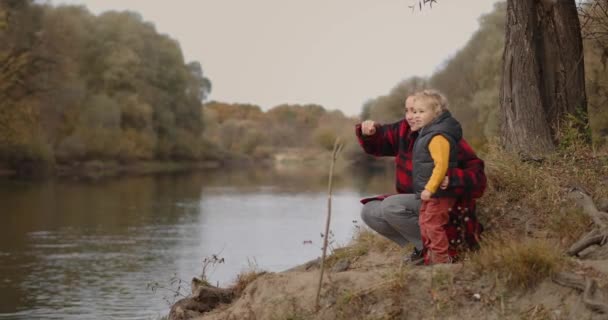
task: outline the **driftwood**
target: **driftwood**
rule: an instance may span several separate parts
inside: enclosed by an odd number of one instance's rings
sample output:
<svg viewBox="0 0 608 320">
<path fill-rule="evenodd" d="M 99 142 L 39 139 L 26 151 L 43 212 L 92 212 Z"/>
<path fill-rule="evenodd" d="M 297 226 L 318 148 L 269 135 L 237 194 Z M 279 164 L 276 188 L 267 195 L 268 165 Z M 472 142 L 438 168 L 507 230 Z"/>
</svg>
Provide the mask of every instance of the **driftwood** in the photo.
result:
<svg viewBox="0 0 608 320">
<path fill-rule="evenodd" d="M 198 317 L 204 313 L 211 311 L 219 305 L 230 303 L 234 297 L 234 290 L 216 287 L 204 284 L 198 279 L 194 278 L 192 282 L 192 294 L 188 297 L 180 300 L 172 306 L 168 318 L 170 320 L 186 320 Z"/>
<path fill-rule="evenodd" d="M 599 313 L 608 314 L 608 304 L 604 303 L 605 299 L 601 292 L 596 291 L 597 284 L 595 280 L 581 275 L 572 274 L 572 273 L 561 272 L 553 276 L 552 280 L 557 284 L 575 289 L 583 292 L 583 301 L 586 307 L 587 307 L 591 310 Z"/>
</svg>

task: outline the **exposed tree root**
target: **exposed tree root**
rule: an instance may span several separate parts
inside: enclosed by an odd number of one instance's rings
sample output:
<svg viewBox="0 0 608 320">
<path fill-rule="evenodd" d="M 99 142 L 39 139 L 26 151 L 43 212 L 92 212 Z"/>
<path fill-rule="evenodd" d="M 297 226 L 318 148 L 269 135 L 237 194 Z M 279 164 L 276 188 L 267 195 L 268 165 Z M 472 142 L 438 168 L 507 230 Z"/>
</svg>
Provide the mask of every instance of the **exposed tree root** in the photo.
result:
<svg viewBox="0 0 608 320">
<path fill-rule="evenodd" d="M 602 234 L 596 228 L 592 231 L 584 236 L 571 246 L 566 252 L 570 256 L 575 256 L 585 249 L 593 245 L 605 245 L 607 237 L 606 233 Z"/>
<path fill-rule="evenodd" d="M 581 190 L 574 187 L 568 195 L 576 204 L 582 208 L 583 212 L 589 216 L 597 227 L 593 230 L 585 235 L 570 247 L 565 253 L 570 256 L 576 256 L 585 249 L 593 245 L 604 245 L 608 237 L 608 233 L 607 224 L 604 219 L 608 217 L 606 213 L 598 210 L 591 197 Z M 602 292 L 596 292 L 597 282 L 593 279 L 580 275 L 562 272 L 555 275 L 552 279 L 555 283 L 578 290 L 583 292 L 583 301 L 586 307 L 595 312 L 604 314 L 608 314 L 608 304 L 603 296 Z"/>
<path fill-rule="evenodd" d="M 608 214 L 604 212 L 598 210 L 591 197 L 581 190 L 577 188 L 573 188 L 568 195 L 569 198 L 575 201 L 576 204 L 580 206 L 583 210 L 585 214 L 587 214 L 600 229 L 606 229 L 607 225 L 601 218 L 607 218 Z"/>
<path fill-rule="evenodd" d="M 604 314 L 608 314 L 608 304 L 604 301 L 606 301 L 601 292 L 596 291 L 597 284 L 595 280 L 581 275 L 572 274 L 572 273 L 561 272 L 555 275 L 552 279 L 557 284 L 578 290 L 583 292 L 583 301 L 586 307 L 593 311 Z"/>
<path fill-rule="evenodd" d="M 571 256 L 575 256 L 583 250 L 593 245 L 604 245 L 608 236 L 608 230 L 606 222 L 604 220 L 608 215 L 604 212 L 599 211 L 590 196 L 579 189 L 575 188 L 567 195 L 570 199 L 574 200 L 576 204 L 582 208 L 584 213 L 587 214 L 598 228 L 584 236 L 569 248 L 566 253 Z"/>
</svg>

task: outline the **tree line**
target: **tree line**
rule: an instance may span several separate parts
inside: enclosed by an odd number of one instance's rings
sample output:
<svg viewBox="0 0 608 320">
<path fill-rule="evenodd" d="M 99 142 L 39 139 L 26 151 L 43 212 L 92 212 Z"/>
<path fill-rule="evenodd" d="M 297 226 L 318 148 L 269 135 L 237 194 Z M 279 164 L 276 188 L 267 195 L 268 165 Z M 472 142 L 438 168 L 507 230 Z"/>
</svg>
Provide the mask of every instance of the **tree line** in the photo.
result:
<svg viewBox="0 0 608 320">
<path fill-rule="evenodd" d="M 86 8 L 77 6 L 52 6 L 14 0 L 0 3 L 0 152 L 0 162 L 15 168 L 25 165 L 49 166 L 96 160 L 130 162 L 153 160 L 257 159 L 268 159 L 281 148 L 304 148 L 321 150 L 332 147 L 336 136 L 351 137 L 355 119 L 348 118 L 339 111 L 329 111 L 319 105 L 279 105 L 265 112 L 258 106 L 250 104 L 231 104 L 215 101 L 204 103 L 211 90 L 211 82 L 204 74 L 199 62 L 185 62 L 178 42 L 166 35 L 159 34 L 153 25 L 134 12 L 107 12 L 95 17 Z"/>
<path fill-rule="evenodd" d="M 346 155 L 355 158 L 361 156 L 353 136 L 353 125 L 357 120 L 318 105 L 279 105 L 265 112 L 254 104 L 232 104 L 215 101 L 203 103 L 211 90 L 211 83 L 198 62 L 185 62 L 178 42 L 156 31 L 154 26 L 133 12 L 107 12 L 95 17 L 85 7 L 40 5 L 30 0 L 7 0 L 0 3 L 0 162 L 16 167 L 25 163 L 49 165 L 93 160 L 131 162 L 143 160 L 197 160 L 242 157 L 254 159 L 269 158 L 281 148 L 329 149 L 336 137 L 351 140 Z M 521 46 L 515 43 L 506 49 L 504 40 L 516 41 L 506 31 L 515 32 L 517 25 L 509 22 L 507 12 L 538 10 L 539 15 L 573 9 L 569 0 L 553 8 L 517 7 L 515 2 L 497 3 L 493 11 L 479 18 L 480 27 L 467 44 L 428 78 L 412 77 L 399 83 L 385 95 L 370 99 L 362 107 L 360 118 L 388 122 L 402 119 L 404 98 L 409 94 L 423 88 L 434 87 L 446 93 L 454 113 L 463 124 L 468 141 L 478 148 L 501 135 L 501 102 L 514 93 L 505 91 L 503 61 L 508 48 Z M 569 106 L 568 116 L 551 123 L 550 134 L 566 136 L 560 143 L 576 138 L 592 138 L 597 146 L 608 146 L 608 73 L 606 69 L 608 46 L 608 0 L 583 1 L 578 8 L 584 57 L 579 59 L 585 71 L 586 96 L 579 105 Z M 553 97 L 543 93 L 536 98 L 550 105 Z M 519 99 L 522 108 L 527 108 L 528 99 Z M 552 70 L 552 66 L 540 65 L 537 70 Z"/>
<path fill-rule="evenodd" d="M 7 0 L 0 3 L 0 161 L 16 167 L 24 163 L 38 163 L 42 165 L 65 162 L 112 159 L 126 162 L 140 160 L 161 159 L 196 160 L 205 158 L 204 142 L 201 135 L 205 127 L 200 104 L 211 91 L 211 84 L 197 61 L 186 63 L 177 41 L 157 32 L 152 24 L 144 21 L 138 14 L 130 12 L 107 12 L 98 16 L 92 15 L 85 7 L 40 5 L 28 0 Z"/>
<path fill-rule="evenodd" d="M 339 110 L 326 110 L 322 105 L 310 104 L 303 105 L 293 104 L 281 104 L 263 112 L 259 106 L 248 104 L 230 104 L 216 101 L 212 101 L 205 104 L 203 108 L 205 123 L 205 137 L 210 141 L 224 154 L 230 157 L 247 157 L 253 159 L 267 159 L 272 157 L 276 152 L 291 148 L 298 148 L 321 151 L 332 149 L 335 139 L 339 137 L 344 141 L 354 142 L 354 126 L 356 119 L 347 117 Z"/>
</svg>

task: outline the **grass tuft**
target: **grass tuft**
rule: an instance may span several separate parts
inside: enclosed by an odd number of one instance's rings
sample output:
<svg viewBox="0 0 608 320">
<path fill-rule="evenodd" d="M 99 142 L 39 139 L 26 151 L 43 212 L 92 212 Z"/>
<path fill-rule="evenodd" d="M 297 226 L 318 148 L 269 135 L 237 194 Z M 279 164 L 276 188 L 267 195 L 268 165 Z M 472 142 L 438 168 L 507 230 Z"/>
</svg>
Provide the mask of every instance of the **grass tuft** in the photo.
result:
<svg viewBox="0 0 608 320">
<path fill-rule="evenodd" d="M 543 240 L 533 239 L 527 239 L 523 240 L 504 238 L 497 238 L 485 240 L 480 251 L 471 255 L 472 268 L 481 274 L 493 273 L 509 288 L 527 289 L 532 288 L 537 284 L 546 278 L 551 276 L 562 269 L 566 263 L 562 257 L 559 249 Z"/>
<path fill-rule="evenodd" d="M 339 261 L 345 259 L 352 261 L 359 257 L 366 255 L 371 251 L 382 252 L 395 251 L 400 250 L 399 246 L 395 244 L 391 241 L 366 228 L 359 228 L 356 232 L 351 243 L 348 246 L 334 249 L 332 249 L 332 254 L 326 258 L 326 264 L 329 268 Z"/>
<path fill-rule="evenodd" d="M 267 273 L 267 272 L 263 271 L 251 270 L 238 274 L 235 283 L 232 287 L 234 291 L 235 296 L 239 297 L 243 292 L 249 284 L 250 284 L 259 277 Z"/>
<path fill-rule="evenodd" d="M 359 247 L 361 251 L 367 251 L 371 250 L 373 251 L 382 252 L 395 251 L 400 250 L 399 246 L 394 243 L 390 240 L 382 236 L 377 233 L 366 228 L 367 229 L 359 229 L 356 233 L 354 237 L 354 246 Z"/>
</svg>

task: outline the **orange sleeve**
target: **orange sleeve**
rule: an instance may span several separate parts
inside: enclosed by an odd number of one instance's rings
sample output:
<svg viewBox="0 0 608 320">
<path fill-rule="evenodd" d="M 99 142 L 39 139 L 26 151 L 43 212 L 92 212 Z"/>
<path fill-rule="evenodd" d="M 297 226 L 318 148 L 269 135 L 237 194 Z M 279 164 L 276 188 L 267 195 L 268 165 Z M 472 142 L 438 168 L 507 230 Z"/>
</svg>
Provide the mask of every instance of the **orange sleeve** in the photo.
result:
<svg viewBox="0 0 608 320">
<path fill-rule="evenodd" d="M 431 176 L 428 182 L 424 188 L 432 193 L 436 192 L 447 173 L 449 162 L 450 146 L 449 142 L 446 138 L 441 135 L 435 135 L 431 140 L 429 144 L 429 151 L 434 162 L 434 168 Z"/>
</svg>

